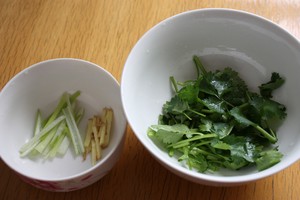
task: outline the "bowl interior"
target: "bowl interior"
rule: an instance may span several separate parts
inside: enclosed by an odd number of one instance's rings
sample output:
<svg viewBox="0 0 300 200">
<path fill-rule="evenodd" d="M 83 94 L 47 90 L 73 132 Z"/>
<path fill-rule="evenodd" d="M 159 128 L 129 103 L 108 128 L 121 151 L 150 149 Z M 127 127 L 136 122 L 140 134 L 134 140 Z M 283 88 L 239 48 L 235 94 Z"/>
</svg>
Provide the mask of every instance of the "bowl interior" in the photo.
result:
<svg viewBox="0 0 300 200">
<path fill-rule="evenodd" d="M 119 144 L 123 136 L 125 130 L 126 122 L 121 103 L 120 92 L 118 83 L 108 72 L 94 64 L 85 61 L 73 59 L 56 59 L 39 63 L 26 69 L 13 78 L 3 89 L 0 94 L 0 153 L 1 157 L 11 168 L 20 173 L 29 177 L 44 180 L 56 180 L 70 178 L 75 175 L 79 175 L 99 166 L 106 160 Z M 90 157 L 84 162 L 81 156 L 74 156 L 71 145 L 65 156 L 61 157 L 56 157 L 51 160 L 46 160 L 39 158 L 20 158 L 18 151 L 22 145 L 32 137 L 35 117 L 37 109 L 40 109 L 44 118 L 48 116 L 53 111 L 59 100 L 63 92 L 74 92 L 78 90 L 82 91 L 78 99 L 78 106 L 85 108 L 85 113 L 79 127 L 82 137 L 85 133 L 87 120 L 95 114 L 100 114 L 103 107 L 110 107 L 114 110 L 115 118 L 113 124 L 110 145 L 103 152 L 103 156 L 100 162 L 96 165 L 92 167 Z"/>
<path fill-rule="evenodd" d="M 257 179 L 257 173 L 261 177 L 269 175 L 284 168 L 299 159 L 300 141 L 299 135 L 300 125 L 297 121 L 300 117 L 300 109 L 298 102 L 300 95 L 298 88 L 298 74 L 300 74 L 300 46 L 298 41 L 288 33 L 273 23 L 254 15 L 238 11 L 221 9 L 208 9 L 187 12 L 175 16 L 163 21 L 154 27 L 143 36 L 132 50 L 128 58 L 123 71 L 121 86 L 122 99 L 125 112 L 129 123 L 138 138 L 149 151 L 160 161 L 168 167 L 184 175 L 199 179 L 229 182 Z M 178 80 L 182 81 L 196 78 L 196 70 L 192 59 L 193 55 L 199 55 L 208 70 L 221 69 L 225 67 L 231 67 L 239 72 L 251 90 L 257 91 L 257 86 L 264 82 L 269 81 L 272 72 L 278 72 L 286 79 L 286 83 L 274 94 L 275 99 L 287 106 L 288 116 L 278 131 L 279 142 L 278 143 L 280 151 L 285 155 L 281 163 L 267 170 L 258 173 L 254 168 L 250 168 L 237 171 L 221 171 L 213 177 L 209 175 L 197 173 L 183 167 L 177 162 L 176 158 L 171 158 L 154 144 L 147 136 L 147 128 L 153 124 L 157 124 L 158 116 L 161 112 L 162 106 L 173 95 L 169 80 L 169 76 L 173 76 Z"/>
</svg>

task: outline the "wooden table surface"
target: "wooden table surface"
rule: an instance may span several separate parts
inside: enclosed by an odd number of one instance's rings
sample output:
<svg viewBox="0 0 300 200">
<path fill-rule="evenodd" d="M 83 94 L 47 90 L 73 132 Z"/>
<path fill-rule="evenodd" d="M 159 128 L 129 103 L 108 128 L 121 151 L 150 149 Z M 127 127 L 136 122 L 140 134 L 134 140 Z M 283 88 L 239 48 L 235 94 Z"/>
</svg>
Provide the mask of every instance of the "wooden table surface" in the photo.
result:
<svg viewBox="0 0 300 200">
<path fill-rule="evenodd" d="M 0 90 L 17 73 L 34 63 L 51 58 L 64 57 L 73 57 L 91 61 L 107 69 L 120 81 L 123 66 L 130 51 L 140 37 L 153 26 L 162 20 L 178 13 L 194 9 L 220 7 L 238 9 L 248 11 L 262 16 L 273 21 L 289 31 L 300 40 L 300 1 L 294 0 L 189 0 L 55 0 L 0 0 Z M 132 131 L 128 126 L 124 150 L 120 159 L 108 175 L 94 184 L 81 190 L 67 193 L 54 193 L 37 189 L 23 182 L 0 160 L 0 199 L 70 199 L 74 200 L 78 199 L 228 199 L 232 200 L 239 199 L 245 200 L 252 199 L 258 200 L 277 199 L 300 199 L 300 162 L 295 163 L 287 169 L 273 176 L 245 185 L 234 187 L 210 187 L 193 183 L 178 177 L 167 170 L 155 161 L 135 137 Z"/>
</svg>

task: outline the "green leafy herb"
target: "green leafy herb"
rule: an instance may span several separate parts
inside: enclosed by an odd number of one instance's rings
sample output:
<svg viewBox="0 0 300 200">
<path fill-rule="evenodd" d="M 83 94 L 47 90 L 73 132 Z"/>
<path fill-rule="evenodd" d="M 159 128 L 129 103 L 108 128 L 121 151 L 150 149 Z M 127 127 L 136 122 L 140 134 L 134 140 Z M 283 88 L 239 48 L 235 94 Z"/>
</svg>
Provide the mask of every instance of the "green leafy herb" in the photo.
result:
<svg viewBox="0 0 300 200">
<path fill-rule="evenodd" d="M 260 86 L 259 85 L 260 93 L 263 97 L 270 98 L 272 97 L 272 91 L 282 86 L 284 82 L 284 79 L 278 74 L 280 73 L 273 72 L 271 76 L 271 80 L 269 82 L 265 83 Z"/>
<path fill-rule="evenodd" d="M 258 169 L 260 171 L 261 171 L 270 167 L 278 163 L 281 159 L 283 155 L 276 149 L 272 149 L 272 150 L 265 151 L 258 154 L 258 159 L 257 157 L 255 161 Z"/>
<path fill-rule="evenodd" d="M 207 71 L 204 67 L 199 57 L 193 56 L 198 76 L 195 80 L 188 80 L 184 82 L 177 82 L 174 77 L 169 77 L 175 93 L 173 97 L 162 106 L 162 113 L 159 117 L 159 125 L 151 125 L 148 130 L 148 135 L 153 141 L 158 142 L 168 151 L 170 156 L 178 155 L 178 161 L 186 164 L 188 168 L 197 170 L 200 172 L 215 171 L 221 168 L 227 168 L 235 170 L 248 166 L 255 165 L 259 171 L 269 168 L 279 162 L 283 155 L 277 149 L 271 146 L 277 142 L 276 129 L 271 126 L 272 122 L 283 120 L 286 116 L 286 109 L 284 105 L 271 99 L 273 90 L 277 89 L 284 83 L 284 79 L 277 73 L 273 73 L 270 81 L 259 86 L 260 94 L 249 91 L 245 82 L 240 78 L 238 73 L 231 68 L 227 67 L 222 70 L 211 71 Z"/>
</svg>

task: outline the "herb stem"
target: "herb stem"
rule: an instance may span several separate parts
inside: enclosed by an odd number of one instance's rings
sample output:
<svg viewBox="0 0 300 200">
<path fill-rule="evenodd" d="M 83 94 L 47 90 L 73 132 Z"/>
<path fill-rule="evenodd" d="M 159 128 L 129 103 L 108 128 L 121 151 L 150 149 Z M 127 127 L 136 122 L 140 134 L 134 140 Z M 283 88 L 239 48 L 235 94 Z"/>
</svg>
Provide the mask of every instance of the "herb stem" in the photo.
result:
<svg viewBox="0 0 300 200">
<path fill-rule="evenodd" d="M 175 79 L 172 75 L 170 78 L 170 80 L 176 93 L 178 93 L 179 89 L 178 91 L 178 87 Z"/>
<path fill-rule="evenodd" d="M 181 113 L 188 118 L 190 120 L 191 120 L 193 119 L 189 117 L 186 113 Z"/>
<path fill-rule="evenodd" d="M 214 113 L 214 111 L 207 109 L 202 109 L 201 111 L 204 113 L 210 114 Z"/>
<path fill-rule="evenodd" d="M 202 74 L 206 75 L 207 73 L 207 71 L 205 69 L 198 56 L 193 56 L 193 60 L 196 66 L 197 70 L 198 78 L 200 75 L 200 69 L 202 73 Z"/>
<path fill-rule="evenodd" d="M 274 144 L 275 143 L 277 142 L 277 138 L 271 135 L 261 127 L 258 125 L 253 123 L 252 126 L 258 130 L 259 132 L 260 130 L 261 135 L 262 133 L 264 137 L 265 136 L 270 142 Z"/>
<path fill-rule="evenodd" d="M 189 109 L 189 111 L 194 113 L 200 116 L 205 117 L 206 117 L 206 115 L 191 109 Z"/>
<path fill-rule="evenodd" d="M 201 153 L 201 154 L 206 156 L 210 156 L 215 159 L 218 160 L 218 158 L 226 159 L 222 156 L 217 154 L 213 154 L 202 149 L 198 148 L 197 151 L 197 153 Z"/>
<path fill-rule="evenodd" d="M 205 134 L 201 135 L 198 135 L 191 138 L 190 138 L 183 140 L 180 141 L 174 144 L 170 145 L 170 147 L 177 148 L 178 148 L 189 145 L 190 142 L 203 139 L 208 138 L 213 138 L 217 136 L 216 134 Z"/>
</svg>

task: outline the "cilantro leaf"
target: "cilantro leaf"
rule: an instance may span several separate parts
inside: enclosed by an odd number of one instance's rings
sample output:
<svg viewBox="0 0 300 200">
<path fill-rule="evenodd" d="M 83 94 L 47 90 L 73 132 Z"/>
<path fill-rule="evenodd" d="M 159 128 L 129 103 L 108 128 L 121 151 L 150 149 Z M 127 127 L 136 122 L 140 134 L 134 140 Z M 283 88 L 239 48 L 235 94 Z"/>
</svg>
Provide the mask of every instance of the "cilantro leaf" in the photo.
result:
<svg viewBox="0 0 300 200">
<path fill-rule="evenodd" d="M 199 130 L 202 132 L 211 132 L 213 125 L 212 121 L 204 118 L 205 119 L 201 119 L 201 123 L 202 122 L 199 126 Z"/>
<path fill-rule="evenodd" d="M 217 97 L 210 96 L 209 97 L 202 100 L 201 102 L 210 110 L 214 112 L 220 113 L 222 114 L 226 112 L 227 108 L 227 106 L 225 102 L 216 98 Z"/>
<path fill-rule="evenodd" d="M 271 76 L 271 80 L 269 82 L 262 84 L 259 87 L 260 92 L 261 96 L 268 98 L 272 98 L 272 92 L 276 89 L 282 86 L 285 81 L 279 74 L 280 73 L 273 72 Z"/>
<path fill-rule="evenodd" d="M 286 116 L 286 107 L 283 105 L 270 99 L 267 99 L 257 95 L 252 95 L 252 99 L 248 102 L 260 113 L 261 118 L 264 120 L 270 120 L 274 118 L 279 119 L 284 119 Z"/>
<path fill-rule="evenodd" d="M 231 132 L 234 126 L 228 123 L 218 122 L 214 123 L 213 122 L 213 127 L 212 131 L 218 135 L 220 139 L 221 139 L 229 135 Z"/>
<path fill-rule="evenodd" d="M 166 125 L 152 125 L 150 128 L 154 131 L 156 132 L 156 137 L 164 143 L 167 144 L 173 144 L 179 141 L 183 136 L 183 135 L 191 133 L 188 127 L 182 124 L 176 124 L 172 126 Z"/>
<path fill-rule="evenodd" d="M 199 130 L 202 132 L 212 132 L 218 135 L 219 138 L 221 139 L 225 137 L 230 134 L 234 126 L 232 124 L 221 122 L 214 122 L 208 119 L 202 119 L 201 122 L 202 122 L 199 127 Z"/>
<path fill-rule="evenodd" d="M 177 157 L 179 162 L 186 164 L 188 168 L 197 170 L 200 172 L 215 171 L 222 167 L 237 170 L 249 165 L 256 166 L 258 170 L 263 170 L 272 166 L 281 160 L 282 155 L 277 148 L 270 150 L 265 150 L 272 148 L 272 145 L 277 142 L 276 129 L 269 126 L 287 117 L 286 108 L 283 104 L 271 99 L 273 90 L 281 86 L 284 82 L 283 78 L 277 73 L 273 73 L 270 81 L 259 86 L 260 94 L 255 93 L 249 90 L 245 82 L 240 77 L 238 73 L 231 68 L 227 67 L 221 70 L 209 71 L 205 69 L 199 57 L 195 56 L 193 58 L 197 72 L 197 78 L 194 80 L 187 80 L 183 82 L 178 82 L 171 75 L 170 80 L 176 94 L 162 106 L 162 112 L 159 116 L 159 125 L 153 125 L 149 127 L 147 133 L 154 143 L 167 151 L 169 155 Z"/>
<path fill-rule="evenodd" d="M 166 113 L 176 114 L 180 114 L 189 109 L 189 106 L 187 102 L 182 100 L 177 95 L 173 97 L 170 101 L 166 102 L 163 106 L 163 112 Z"/>
<path fill-rule="evenodd" d="M 237 156 L 231 156 L 230 160 L 229 161 L 225 161 L 223 164 L 225 167 L 230 169 L 237 170 L 243 167 L 248 165 L 249 164 L 244 158 Z"/>
<path fill-rule="evenodd" d="M 217 96 L 217 92 L 213 85 L 211 85 L 210 80 L 213 75 L 213 73 L 212 72 L 208 72 L 204 78 L 203 76 L 198 79 L 198 81 L 199 91 L 205 94 L 211 95 L 213 96 Z"/>
<path fill-rule="evenodd" d="M 281 158 L 283 157 L 282 153 L 278 152 L 278 150 L 277 149 L 274 149 L 270 150 L 261 152 L 256 160 L 255 159 L 256 165 L 258 170 L 261 171 L 270 167 L 280 162 Z"/>
<path fill-rule="evenodd" d="M 242 111 L 243 106 L 239 107 L 236 107 L 231 110 L 230 109 L 230 114 L 234 117 L 236 121 L 244 125 L 248 126 L 252 126 L 259 131 L 262 135 L 263 136 L 267 139 L 272 143 L 275 143 L 277 140 L 276 136 L 271 133 L 271 134 L 269 133 L 265 130 L 259 125 L 251 121 L 245 117 Z"/>
<path fill-rule="evenodd" d="M 218 70 L 211 76 L 208 77 L 210 85 L 212 85 L 215 90 L 217 91 L 218 95 L 219 98 L 223 99 L 233 105 L 238 105 L 242 104 L 246 102 L 246 93 L 248 89 L 245 83 L 239 76 L 237 72 L 232 70 L 232 69 L 227 67 L 223 70 L 222 71 Z"/>
<path fill-rule="evenodd" d="M 226 142 L 231 147 L 230 149 L 231 155 L 236 157 L 240 157 L 248 161 L 249 162 L 254 162 L 255 150 L 255 146 L 248 137 L 231 135 L 225 138 L 224 137 L 224 142 Z"/>
<path fill-rule="evenodd" d="M 232 148 L 231 145 L 230 145 L 226 143 L 221 140 L 217 139 L 213 139 L 211 142 L 211 145 L 213 148 L 225 150 L 230 150 Z"/>
<path fill-rule="evenodd" d="M 196 148 L 192 149 L 189 153 L 189 157 L 187 158 L 189 158 L 187 162 L 190 168 L 194 168 L 201 172 L 203 172 L 207 170 L 208 166 L 207 160 L 206 159 L 204 155 L 198 152 Z"/>
<path fill-rule="evenodd" d="M 188 104 L 192 104 L 197 102 L 198 100 L 199 87 L 195 87 L 197 86 L 191 84 L 187 85 L 181 89 L 179 90 L 178 95 L 182 101 L 186 101 Z"/>
<path fill-rule="evenodd" d="M 249 126 L 249 125 L 253 125 L 255 124 L 246 117 L 244 115 L 242 111 L 242 108 L 240 107 L 235 107 L 229 111 L 229 114 L 234 117 L 237 122 L 244 125 Z"/>
</svg>

